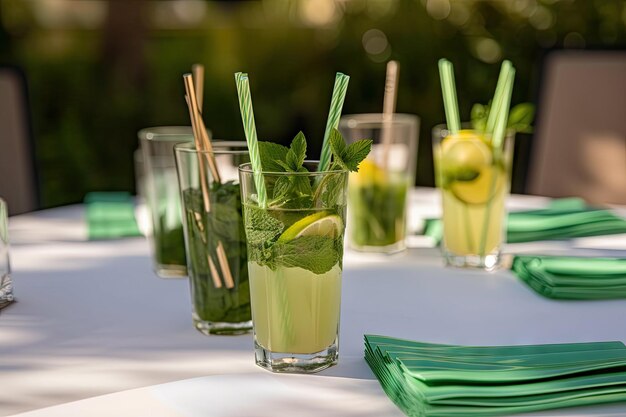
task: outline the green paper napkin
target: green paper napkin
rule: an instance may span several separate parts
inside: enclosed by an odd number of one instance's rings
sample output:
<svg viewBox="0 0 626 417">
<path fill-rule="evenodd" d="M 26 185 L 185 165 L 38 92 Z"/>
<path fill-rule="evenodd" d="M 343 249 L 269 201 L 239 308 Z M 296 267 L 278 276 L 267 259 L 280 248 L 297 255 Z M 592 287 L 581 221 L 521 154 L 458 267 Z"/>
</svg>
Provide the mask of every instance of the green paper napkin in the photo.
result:
<svg viewBox="0 0 626 417">
<path fill-rule="evenodd" d="M 134 208 L 134 202 L 132 196 L 126 192 L 91 192 L 86 195 L 84 201 L 86 208 L 86 215 L 88 230 L 88 235 L 90 240 L 103 239 L 111 239 L 123 237 L 139 236 L 140 234 L 135 217 Z"/>
<path fill-rule="evenodd" d="M 392 401 L 408 416 L 424 417 L 439 416 L 483 416 L 502 415 L 626 400 L 626 347 L 620 342 L 607 342 L 543 345 L 480 347 L 429 344 L 381 336 L 365 335 L 365 359 Z"/>
<path fill-rule="evenodd" d="M 626 233 L 626 220 L 608 210 L 592 208 L 585 205 L 583 200 L 575 198 L 553 200 L 548 208 L 539 210 L 511 212 L 508 216 L 507 231 L 507 243 L 518 243 L 545 240 L 564 239 L 622 233 Z M 439 243 L 443 235 L 443 230 L 440 219 L 428 219 L 426 223 L 424 234 L 432 237 Z"/>
<path fill-rule="evenodd" d="M 612 258 L 595 258 L 548 256 L 515 256 L 511 270 L 534 290 L 544 296 L 557 299 L 576 299 L 581 300 L 626 298 L 626 259 Z"/>
</svg>

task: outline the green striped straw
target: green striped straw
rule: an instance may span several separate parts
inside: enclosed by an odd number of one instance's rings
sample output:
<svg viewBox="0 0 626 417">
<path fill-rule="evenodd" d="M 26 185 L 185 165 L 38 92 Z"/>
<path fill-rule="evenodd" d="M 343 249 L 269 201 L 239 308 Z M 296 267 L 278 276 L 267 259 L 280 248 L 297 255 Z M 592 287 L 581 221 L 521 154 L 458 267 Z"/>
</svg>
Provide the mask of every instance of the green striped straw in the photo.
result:
<svg viewBox="0 0 626 417">
<path fill-rule="evenodd" d="M 507 72 L 506 77 L 502 86 L 500 97 L 497 104 L 492 103 L 492 108 L 489 113 L 495 112 L 497 116 L 492 139 L 492 147 L 494 154 L 494 160 L 498 160 L 503 150 L 503 146 L 507 123 L 511 96 L 514 82 L 515 72 L 515 68 L 511 65 Z M 491 211 L 493 199 L 489 199 L 487 203 L 487 208 L 485 212 L 483 223 L 483 229 L 481 237 L 479 255 L 484 257 L 486 249 L 487 226 Z M 489 195 L 494 195 L 497 178 L 497 174 L 492 176 Z"/>
<path fill-rule="evenodd" d="M 438 63 L 443 99 L 447 122 L 447 127 L 451 134 L 456 134 L 460 129 L 460 121 L 457 101 L 453 67 L 452 63 L 443 57 Z"/>
<path fill-rule="evenodd" d="M 510 103 L 513 87 L 516 69 L 512 66 L 507 73 L 506 83 L 503 87 L 502 96 L 498 108 L 496 109 L 497 113 L 497 119 L 495 123 L 494 131 L 492 139 L 492 147 L 495 149 L 501 149 L 503 144 L 507 125 Z"/>
<path fill-rule="evenodd" d="M 505 84 L 508 79 L 508 74 L 512 67 L 511 61 L 506 60 L 502 63 L 495 92 L 493 97 L 486 127 L 486 133 L 493 133 L 499 113 L 498 111 L 502 97 Z"/>
<path fill-rule="evenodd" d="M 235 76 L 240 108 L 244 130 L 248 146 L 254 177 L 257 193 L 258 203 L 261 208 L 265 208 L 267 199 L 267 195 L 262 174 L 262 168 L 255 123 L 250 91 L 248 73 L 237 72 Z"/>
<path fill-rule="evenodd" d="M 318 172 L 325 171 L 329 168 L 331 157 L 331 153 L 329 139 L 332 130 L 337 128 L 338 126 L 347 89 L 348 84 L 350 77 L 342 73 L 338 72 L 336 75 L 334 87 L 324 137 L 320 157 L 320 161 L 317 170 Z"/>
</svg>

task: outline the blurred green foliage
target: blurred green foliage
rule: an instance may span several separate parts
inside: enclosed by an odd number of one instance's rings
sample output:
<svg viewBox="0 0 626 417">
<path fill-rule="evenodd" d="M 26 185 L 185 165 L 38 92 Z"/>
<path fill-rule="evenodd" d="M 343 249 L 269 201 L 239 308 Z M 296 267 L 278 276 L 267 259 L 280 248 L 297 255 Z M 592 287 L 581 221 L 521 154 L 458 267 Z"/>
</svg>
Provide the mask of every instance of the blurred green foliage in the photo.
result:
<svg viewBox="0 0 626 417">
<path fill-rule="evenodd" d="M 244 139 L 233 76 L 235 71 L 249 72 L 259 138 L 286 143 L 301 129 L 310 140 L 310 157 L 318 156 L 336 70 L 352 76 L 343 113 L 381 112 L 386 60 L 397 59 L 401 64 L 397 112 L 415 113 L 421 117 L 417 180 L 420 185 L 433 185 L 430 128 L 444 119 L 436 60 L 445 56 L 454 63 L 462 119 L 469 119 L 473 103 L 487 103 L 493 94 L 501 60 L 508 57 L 518 69 L 512 103 L 535 102 L 542 52 L 553 47 L 623 47 L 626 43 L 626 2 L 616 0 L 271 0 L 234 2 L 194 0 L 142 1 L 0 0 L 0 62 L 16 64 L 24 69 L 28 77 L 43 206 L 51 206 L 80 201 L 88 190 L 134 190 L 133 151 L 137 146 L 136 131 L 147 126 L 188 124 L 182 76 L 196 61 L 206 65 L 204 119 L 216 138 Z"/>
</svg>

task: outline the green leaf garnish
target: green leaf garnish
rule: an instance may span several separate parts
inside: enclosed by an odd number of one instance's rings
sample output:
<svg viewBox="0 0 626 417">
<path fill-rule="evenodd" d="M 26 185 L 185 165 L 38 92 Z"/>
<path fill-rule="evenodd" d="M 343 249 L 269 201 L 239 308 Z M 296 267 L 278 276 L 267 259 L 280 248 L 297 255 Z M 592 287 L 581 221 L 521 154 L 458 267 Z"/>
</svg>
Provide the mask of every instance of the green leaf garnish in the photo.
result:
<svg viewBox="0 0 626 417">
<path fill-rule="evenodd" d="M 347 171 L 357 171 L 360 163 L 366 158 L 371 149 L 372 140 L 361 140 L 348 145 L 338 130 L 334 129 L 329 137 L 333 161 L 328 172 L 318 176 L 300 175 L 309 172 L 305 166 L 307 144 L 304 134 L 300 131 L 293 140 L 289 148 L 268 142 L 259 142 L 259 148 L 263 170 L 287 174 L 277 175 L 266 175 L 264 179 L 271 199 L 267 209 L 261 209 L 253 204 L 245 205 L 246 229 L 248 240 L 248 259 L 273 269 L 281 266 L 302 268 L 320 274 L 327 272 L 339 262 L 343 249 L 343 235 L 332 238 L 325 236 L 308 235 L 285 241 L 280 241 L 279 237 L 288 226 L 299 220 L 304 214 L 301 210 L 308 212 L 321 209 L 342 216 L 346 203 L 344 190 L 347 185 Z"/>
<path fill-rule="evenodd" d="M 372 140 L 366 139 L 359 140 L 347 146 L 346 146 L 345 141 L 341 134 L 337 129 L 333 129 L 329 137 L 331 150 L 334 159 L 333 164 L 337 164 L 341 167 L 352 172 L 357 172 L 359 164 L 365 159 L 371 150 Z"/>
<path fill-rule="evenodd" d="M 335 239 L 321 236 L 303 236 L 287 242 L 277 242 L 273 248 L 273 261 L 287 267 L 299 267 L 310 271 L 316 274 L 322 274 L 329 271 L 339 260 L 340 255 L 335 246 Z"/>
<path fill-rule="evenodd" d="M 307 146 L 305 137 L 303 133 L 299 132 L 293 140 L 291 144 L 290 148 L 286 156 L 286 162 L 292 172 L 301 172 L 300 169 L 302 166 L 306 157 L 306 150 Z"/>
<path fill-rule="evenodd" d="M 509 113 L 507 125 L 507 128 L 513 129 L 517 132 L 528 133 L 532 133 L 533 130 L 532 125 L 535 114 L 535 106 L 530 103 L 520 103 L 512 108 Z M 472 106 L 471 113 L 471 124 L 473 129 L 481 132 L 485 132 L 487 120 L 491 109 L 491 101 L 489 104 L 485 105 L 477 103 Z"/>
<path fill-rule="evenodd" d="M 533 104 L 527 103 L 520 103 L 512 108 L 509 115 L 508 123 L 508 127 L 515 129 L 517 132 L 530 133 L 532 132 L 532 123 L 534 119 L 535 113 L 535 108 Z"/>
<path fill-rule="evenodd" d="M 259 141 L 258 143 L 262 169 L 268 172 L 285 172 L 284 167 L 277 162 L 279 161 L 285 161 L 289 149 L 282 145 L 271 142 Z"/>
</svg>

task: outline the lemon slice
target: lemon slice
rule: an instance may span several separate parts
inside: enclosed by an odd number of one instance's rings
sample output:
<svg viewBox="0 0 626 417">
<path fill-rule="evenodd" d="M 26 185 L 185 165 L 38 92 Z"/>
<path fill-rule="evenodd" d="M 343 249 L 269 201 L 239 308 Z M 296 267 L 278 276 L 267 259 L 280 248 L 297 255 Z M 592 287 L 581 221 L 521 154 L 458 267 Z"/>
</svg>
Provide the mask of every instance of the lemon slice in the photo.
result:
<svg viewBox="0 0 626 417">
<path fill-rule="evenodd" d="M 452 172 L 472 170 L 479 171 L 492 163 L 492 153 L 490 148 L 479 135 L 466 131 L 462 131 L 456 135 L 446 137 L 441 143 L 442 161 L 445 171 Z"/>
<path fill-rule="evenodd" d="M 450 189 L 456 198 L 465 203 L 477 205 L 486 203 L 504 186 L 505 180 L 505 176 L 500 168 L 492 166 L 481 169 L 477 178 L 471 181 L 455 181 L 450 185 Z"/>
<path fill-rule="evenodd" d="M 386 172 L 377 165 L 373 160 L 369 159 L 365 159 L 360 163 L 358 172 L 352 173 L 350 175 L 350 179 L 352 183 L 358 186 L 363 186 L 375 184 L 384 184 L 386 181 Z"/>
<path fill-rule="evenodd" d="M 286 242 L 302 236 L 323 236 L 333 238 L 338 237 L 343 228 L 343 220 L 337 215 L 329 215 L 327 212 L 323 211 L 305 217 L 297 221 L 284 231 L 277 241 L 280 242 Z"/>
<path fill-rule="evenodd" d="M 493 153 L 485 138 L 471 131 L 463 130 L 457 134 L 446 137 L 441 144 L 441 163 L 443 174 L 448 180 L 448 187 L 457 199 L 468 204 L 484 204 L 504 185 L 504 176 L 501 169 L 493 165 Z"/>
</svg>

